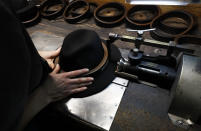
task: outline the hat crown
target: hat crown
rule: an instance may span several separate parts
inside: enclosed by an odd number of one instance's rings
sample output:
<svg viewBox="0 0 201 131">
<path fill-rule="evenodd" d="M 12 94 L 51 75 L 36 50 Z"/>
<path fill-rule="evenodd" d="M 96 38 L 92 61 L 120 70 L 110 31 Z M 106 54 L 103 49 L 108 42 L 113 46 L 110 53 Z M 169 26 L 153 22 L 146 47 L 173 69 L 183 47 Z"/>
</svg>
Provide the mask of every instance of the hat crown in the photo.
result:
<svg viewBox="0 0 201 131">
<path fill-rule="evenodd" d="M 104 56 L 104 51 L 102 46 L 102 42 L 97 33 L 91 30 L 81 29 L 70 33 L 70 34 L 65 37 L 62 47 L 60 55 L 60 63 L 59 61 L 61 68 L 65 71 L 70 71 L 84 68 L 93 69 L 99 65 Z"/>
</svg>

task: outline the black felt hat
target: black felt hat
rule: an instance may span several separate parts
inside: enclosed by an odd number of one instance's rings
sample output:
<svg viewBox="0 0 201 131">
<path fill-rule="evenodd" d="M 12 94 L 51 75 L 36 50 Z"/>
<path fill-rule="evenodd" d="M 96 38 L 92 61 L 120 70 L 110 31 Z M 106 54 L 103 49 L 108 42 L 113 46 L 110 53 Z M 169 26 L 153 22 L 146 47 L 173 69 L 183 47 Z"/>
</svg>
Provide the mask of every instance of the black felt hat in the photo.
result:
<svg viewBox="0 0 201 131">
<path fill-rule="evenodd" d="M 69 33 L 65 38 L 62 45 L 61 52 L 59 56 L 59 63 L 61 67 L 61 69 L 67 72 L 80 69 L 87 68 L 90 70 L 89 73 L 85 74 L 85 76 L 90 76 L 94 77 L 94 81 L 92 85 L 88 86 L 88 89 L 83 92 L 73 95 L 73 97 L 84 97 L 92 95 L 99 92 L 103 90 L 111 83 L 114 78 L 114 73 L 116 66 L 117 61 L 120 59 L 120 52 L 117 47 L 112 44 L 108 45 L 102 40 L 100 38 L 96 32 L 91 30 L 82 29 Z"/>
</svg>

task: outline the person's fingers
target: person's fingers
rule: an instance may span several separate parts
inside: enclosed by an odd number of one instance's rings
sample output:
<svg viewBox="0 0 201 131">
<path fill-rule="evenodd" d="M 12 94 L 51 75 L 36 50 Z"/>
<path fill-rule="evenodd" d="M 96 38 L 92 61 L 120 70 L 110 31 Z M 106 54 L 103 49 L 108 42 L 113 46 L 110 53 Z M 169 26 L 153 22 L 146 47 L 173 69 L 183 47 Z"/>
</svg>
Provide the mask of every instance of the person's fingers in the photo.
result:
<svg viewBox="0 0 201 131">
<path fill-rule="evenodd" d="M 91 82 L 85 82 L 87 83 L 74 84 L 73 83 L 70 87 L 70 89 L 74 89 L 79 88 L 85 86 L 91 85 L 93 83 Z"/>
<path fill-rule="evenodd" d="M 60 53 L 61 49 L 61 47 L 60 47 L 55 50 Z"/>
<path fill-rule="evenodd" d="M 49 59 L 52 59 L 58 56 L 61 50 L 61 47 L 56 50 L 51 52 L 50 57 L 49 55 Z"/>
<path fill-rule="evenodd" d="M 79 78 L 71 79 L 70 78 L 69 83 L 73 84 L 77 84 L 89 82 L 93 81 L 95 79 L 92 77 L 81 77 L 83 78 Z"/>
<path fill-rule="evenodd" d="M 80 69 L 82 70 L 77 70 L 63 73 L 64 76 L 67 77 L 75 77 L 86 73 L 89 72 L 89 69 Z"/>
<path fill-rule="evenodd" d="M 58 63 L 54 69 L 51 74 L 56 74 L 60 71 L 60 67 Z"/>
<path fill-rule="evenodd" d="M 71 91 L 69 95 L 81 92 L 86 90 L 88 88 L 86 87 L 79 87 L 81 88 L 77 88 L 72 90 Z"/>
<path fill-rule="evenodd" d="M 49 65 L 53 70 L 55 68 L 55 64 L 53 63 L 53 59 L 48 59 L 45 61 L 47 61 Z"/>
<path fill-rule="evenodd" d="M 54 97 L 54 100 L 52 101 L 57 101 L 63 99 L 64 99 L 72 94 L 78 93 L 86 90 L 88 88 L 84 86 L 82 87 L 70 90 L 64 91 L 62 95 L 63 96 L 59 96 L 59 95 Z"/>
</svg>

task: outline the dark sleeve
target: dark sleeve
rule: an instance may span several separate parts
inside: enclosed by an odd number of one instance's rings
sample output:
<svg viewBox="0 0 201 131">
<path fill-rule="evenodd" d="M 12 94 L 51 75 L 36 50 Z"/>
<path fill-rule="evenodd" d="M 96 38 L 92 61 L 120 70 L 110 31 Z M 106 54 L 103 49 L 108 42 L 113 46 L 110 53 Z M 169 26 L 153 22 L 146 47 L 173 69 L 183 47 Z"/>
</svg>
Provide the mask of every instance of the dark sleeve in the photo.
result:
<svg viewBox="0 0 201 131">
<path fill-rule="evenodd" d="M 24 106 L 25 103 L 28 97 L 28 92 L 30 68 L 30 62 L 29 58 L 30 58 L 26 44 L 25 39 L 22 32 L 20 24 L 16 18 L 10 10 L 6 7 L 2 1 L 0 1 L 0 53 L 1 59 L 0 68 L 1 80 L 0 78 L 1 83 L 0 88 L 0 106 L 1 104 L 0 111 L 0 131 L 12 131 L 16 130 L 16 128 L 23 112 Z"/>
<path fill-rule="evenodd" d="M 10 6 L 8 7 L 14 10 L 12 11 L 16 11 L 23 8 L 28 5 L 28 0 L 0 0 L 1 1 L 2 1 L 6 4 L 8 5 L 6 6 Z"/>
</svg>

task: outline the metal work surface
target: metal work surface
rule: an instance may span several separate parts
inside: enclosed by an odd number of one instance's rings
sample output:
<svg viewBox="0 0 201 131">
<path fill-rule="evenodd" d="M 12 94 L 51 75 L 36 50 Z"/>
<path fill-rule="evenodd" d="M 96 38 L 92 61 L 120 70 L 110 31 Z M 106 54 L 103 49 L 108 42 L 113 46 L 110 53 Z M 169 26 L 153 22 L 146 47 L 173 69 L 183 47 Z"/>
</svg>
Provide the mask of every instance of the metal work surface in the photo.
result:
<svg viewBox="0 0 201 131">
<path fill-rule="evenodd" d="M 193 56 L 185 55 L 184 55 L 181 61 L 181 66 L 180 64 L 181 72 L 178 77 L 178 79 L 175 84 L 175 88 L 174 86 L 171 93 L 175 95 L 174 96 L 172 103 L 170 107 L 170 113 L 172 113 L 181 117 L 192 120 L 194 122 L 195 122 L 200 118 L 201 114 L 201 68 L 201 58 Z"/>
<path fill-rule="evenodd" d="M 111 83 L 106 89 L 99 93 L 88 97 L 82 98 L 73 98 L 69 100 L 66 104 L 67 108 L 68 108 L 69 112 L 78 117 L 86 121 L 102 128 L 108 131 L 109 131 L 110 128 L 113 121 L 115 117 L 116 112 L 120 103 L 124 93 L 126 89 L 126 87 L 113 83 Z"/>
<path fill-rule="evenodd" d="M 111 131 L 129 131 L 133 130 L 140 131 L 183 131 L 183 129 L 175 127 L 171 122 L 168 117 L 167 112 L 168 114 L 168 109 L 170 102 L 170 96 L 168 91 L 163 89 L 157 88 L 151 88 L 148 86 L 143 85 L 134 83 L 130 83 L 125 93 L 117 113 L 114 121 L 111 128 Z"/>
<path fill-rule="evenodd" d="M 112 131 L 134 131 L 132 130 L 139 131 L 184 131 L 184 129 L 176 127 L 172 124 L 168 117 L 168 110 L 170 103 L 170 91 L 158 88 L 153 88 L 143 85 L 130 82 L 129 86 L 124 94 L 116 114 L 114 120 L 110 129 Z M 124 24 L 118 27 L 112 28 L 101 28 L 96 25 L 93 20 L 89 20 L 89 21 L 83 24 L 68 24 L 62 20 L 54 21 L 43 20 L 39 24 L 35 26 L 27 29 L 34 40 L 36 46 L 38 50 L 53 50 L 60 46 L 63 38 L 69 33 L 77 29 L 85 28 L 95 30 L 99 34 L 102 39 L 107 39 L 110 32 L 118 33 L 124 35 L 130 35 L 136 36 L 137 33 L 127 32 Z M 116 41 L 114 44 L 119 47 L 123 56 L 124 56 L 128 53 L 128 49 L 135 47 L 133 43 L 124 42 L 120 41 Z M 140 49 L 151 55 L 158 54 L 164 54 L 164 50 L 148 46 L 142 46 Z M 150 38 L 148 31 L 145 35 L 146 38 Z M 51 39 L 57 40 L 53 42 L 48 41 Z"/>
</svg>

